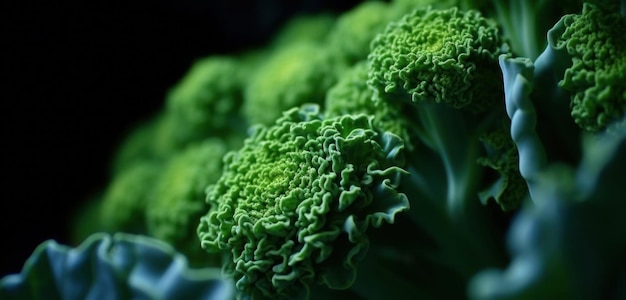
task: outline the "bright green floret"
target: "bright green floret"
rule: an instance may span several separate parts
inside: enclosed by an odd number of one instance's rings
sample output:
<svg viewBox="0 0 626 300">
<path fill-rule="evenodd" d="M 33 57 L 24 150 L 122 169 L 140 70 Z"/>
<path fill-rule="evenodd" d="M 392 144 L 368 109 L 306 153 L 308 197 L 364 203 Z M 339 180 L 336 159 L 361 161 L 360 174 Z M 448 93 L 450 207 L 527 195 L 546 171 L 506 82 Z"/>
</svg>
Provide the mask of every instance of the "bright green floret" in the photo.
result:
<svg viewBox="0 0 626 300">
<path fill-rule="evenodd" d="M 371 118 L 364 115 L 324 119 L 317 106 L 303 106 L 289 110 L 271 127 L 258 127 L 240 150 L 227 154 L 222 177 L 207 189 L 207 201 L 212 208 L 201 220 L 198 232 L 203 248 L 209 252 L 222 252 L 228 256 L 224 271 L 237 281 L 236 285 L 243 294 L 260 299 L 292 299 L 298 295 L 307 297 L 311 284 L 320 283 L 334 289 L 346 289 L 355 281 L 357 265 L 368 249 L 367 227 L 380 227 L 384 222 L 393 223 L 396 214 L 409 208 L 407 198 L 396 190 L 400 178 L 405 172 L 400 167 L 403 163 L 403 143 L 396 135 L 382 132 L 373 126 Z"/>
<path fill-rule="evenodd" d="M 336 82 L 337 70 L 326 47 L 312 42 L 305 41 L 286 45 L 268 54 L 266 60 L 262 62 L 249 80 L 245 90 L 245 100 L 242 110 L 248 124 L 272 124 L 286 110 L 307 103 L 323 103 L 326 90 Z"/>
<path fill-rule="evenodd" d="M 188 256 L 192 263 L 202 263 L 200 253 L 202 253 L 195 232 L 200 218 L 206 211 L 208 207 L 205 201 L 205 189 L 207 185 L 215 183 L 221 174 L 223 164 L 222 159 L 227 151 L 227 147 L 221 140 L 210 139 L 200 143 L 192 145 L 170 159 L 164 167 L 153 186 L 153 196 L 146 208 L 146 224 L 149 235 L 167 242 Z"/>
<path fill-rule="evenodd" d="M 241 74 L 242 67 L 236 57 L 224 56 L 209 56 L 196 61 L 182 80 L 170 90 L 166 100 L 166 112 L 175 118 L 174 126 L 180 129 L 180 138 L 187 142 L 197 141 L 209 136 L 225 136 L 233 132 L 246 131 L 242 126 L 242 122 L 239 117 L 239 112 L 243 99 L 244 74 Z"/>
<path fill-rule="evenodd" d="M 572 65 L 565 72 L 563 80 L 559 83 L 562 88 L 572 93 L 571 108 L 571 113 L 574 120 L 581 128 L 591 132 L 597 132 L 603 129 L 612 122 L 622 117 L 626 112 L 626 17 L 620 14 L 617 1 L 604 3 L 604 10 L 595 4 L 585 3 L 581 14 L 573 14 L 564 16 L 559 25 L 565 27 L 564 31 L 557 41 L 557 47 L 564 47 L 572 60 Z"/>
<path fill-rule="evenodd" d="M 406 15 L 399 21 L 390 23 L 384 32 L 376 37 L 372 43 L 372 50 L 369 56 L 372 70 L 369 81 L 374 90 L 376 99 L 384 99 L 386 93 L 409 94 L 413 102 L 431 101 L 437 103 L 445 103 L 455 108 L 461 108 L 469 106 L 474 110 L 479 111 L 485 110 L 496 101 L 500 101 L 501 79 L 498 64 L 498 55 L 502 53 L 503 42 L 496 24 L 480 15 L 476 10 L 462 11 L 455 8 L 440 10 L 428 8 L 419 8 Z"/>
</svg>

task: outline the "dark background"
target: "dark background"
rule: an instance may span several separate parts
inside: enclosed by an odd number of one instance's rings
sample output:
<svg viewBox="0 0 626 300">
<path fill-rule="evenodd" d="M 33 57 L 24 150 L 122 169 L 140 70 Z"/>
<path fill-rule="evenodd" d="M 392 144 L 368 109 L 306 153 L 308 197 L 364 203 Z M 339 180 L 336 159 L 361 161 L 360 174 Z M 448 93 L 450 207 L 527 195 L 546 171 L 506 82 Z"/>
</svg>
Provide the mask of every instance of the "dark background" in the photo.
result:
<svg viewBox="0 0 626 300">
<path fill-rule="evenodd" d="M 165 92 L 183 76 L 195 59 L 212 54 L 225 53 L 262 45 L 289 16 L 302 12 L 330 11 L 341 12 L 353 7 L 358 1 L 273 0 L 239 1 L 229 0 L 213 1 L 171 0 L 120 4 L 91 2 L 87 3 L 45 4 L 29 1 L 3 1 L 0 16 L 2 20 L 2 106 L 0 110 L 2 123 L 2 161 L 0 234 L 1 264 L 0 276 L 18 272 L 37 245 L 48 239 L 54 239 L 63 244 L 68 243 L 67 228 L 74 209 L 98 191 L 107 181 L 107 169 L 114 150 L 127 131 L 137 123 L 162 107 Z"/>
</svg>

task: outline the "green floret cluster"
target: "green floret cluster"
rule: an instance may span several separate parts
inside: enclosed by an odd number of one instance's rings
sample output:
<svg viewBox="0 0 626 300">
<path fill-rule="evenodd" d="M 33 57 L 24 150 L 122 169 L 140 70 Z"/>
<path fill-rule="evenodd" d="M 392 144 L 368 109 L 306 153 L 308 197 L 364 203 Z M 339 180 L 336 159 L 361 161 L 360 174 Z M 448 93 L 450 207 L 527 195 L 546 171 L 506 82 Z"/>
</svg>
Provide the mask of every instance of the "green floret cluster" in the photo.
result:
<svg viewBox="0 0 626 300">
<path fill-rule="evenodd" d="M 603 129 L 609 124 L 622 117 L 626 111 L 626 18 L 619 13 L 619 8 L 615 1 L 615 5 L 608 5 L 602 9 L 597 5 L 585 3 L 581 14 L 572 14 L 565 16 L 562 20 L 565 29 L 561 36 L 556 42 L 556 47 L 563 47 L 571 57 L 572 66 L 565 70 L 564 77 L 560 83 L 561 87 L 572 94 L 571 107 L 573 120 L 581 127 L 592 132 L 597 132 Z"/>
<path fill-rule="evenodd" d="M 202 217 L 198 231 L 203 248 L 210 252 L 229 253 L 224 270 L 236 279 L 238 289 L 254 297 L 276 299 L 298 295 L 313 282 L 321 282 L 332 288 L 347 288 L 355 280 L 357 263 L 367 252 L 368 242 L 366 232 L 369 227 L 380 227 L 383 222 L 394 223 L 394 215 L 408 208 L 408 202 L 405 196 L 396 190 L 400 176 L 406 172 L 399 168 L 402 164 L 402 142 L 396 136 L 379 131 L 372 124 L 371 118 L 364 115 L 324 119 L 316 105 L 288 110 L 273 126 L 257 128 L 241 149 L 226 155 L 224 172 L 218 182 L 207 189 L 207 201 L 211 207 L 207 215 Z"/>
<path fill-rule="evenodd" d="M 152 253 L 117 252 L 117 259 L 106 261 L 107 251 L 98 252 L 107 263 L 127 270 L 127 262 L 145 261 L 128 283 L 105 267 L 96 271 L 102 280 L 81 281 L 53 271 L 65 266 L 61 256 L 38 259 L 39 269 L 25 268 L 25 274 L 64 284 L 47 287 L 70 292 L 90 282 L 111 283 L 122 291 L 141 291 L 156 278 L 164 278 L 152 298 L 176 299 L 190 292 L 190 299 L 492 299 L 542 299 L 562 295 L 592 299 L 625 299 L 623 254 L 626 250 L 625 204 L 620 180 L 626 176 L 626 5 L 613 0 L 580 1 L 576 0 L 398 0 L 362 2 L 342 13 L 323 12 L 289 18 L 263 46 L 197 58 L 185 76 L 166 92 L 162 110 L 134 124 L 113 154 L 108 182 L 73 222 L 76 245 L 91 232 L 132 233 L 160 241 Z M 215 288 L 195 297 L 185 286 L 203 278 L 189 273 L 180 283 L 176 272 L 188 264 L 209 272 Z M 177 269 L 149 268 L 154 254 L 164 252 Z M 0 279 L 0 296 L 5 286 L 29 287 L 38 293 L 37 281 L 21 281 Z M 123 237 L 128 249 L 145 249 L 134 234 Z M 111 243 L 101 234 L 85 245 Z"/>
<path fill-rule="evenodd" d="M 379 99 L 386 93 L 407 93 L 414 102 L 431 101 L 437 103 L 445 103 L 456 108 L 462 108 L 469 105 L 475 110 L 482 111 L 488 108 L 499 98 L 492 96 L 499 86 L 500 76 L 498 71 L 497 58 L 503 51 L 503 43 L 496 23 L 481 16 L 478 11 L 463 11 L 456 8 L 445 10 L 436 10 L 429 7 L 414 10 L 398 21 L 390 23 L 383 34 L 378 35 L 372 42 L 369 58 L 373 71 L 370 77 L 370 85 L 375 88 L 375 97 Z"/>
</svg>

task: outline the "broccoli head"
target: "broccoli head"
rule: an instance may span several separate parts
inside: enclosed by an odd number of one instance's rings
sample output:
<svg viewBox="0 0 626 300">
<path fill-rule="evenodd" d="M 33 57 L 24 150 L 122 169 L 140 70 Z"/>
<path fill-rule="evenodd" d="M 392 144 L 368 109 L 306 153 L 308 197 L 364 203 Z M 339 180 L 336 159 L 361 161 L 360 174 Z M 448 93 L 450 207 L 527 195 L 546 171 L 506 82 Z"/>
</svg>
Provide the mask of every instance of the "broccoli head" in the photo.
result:
<svg viewBox="0 0 626 300">
<path fill-rule="evenodd" d="M 384 222 L 393 223 L 396 214 L 409 208 L 406 195 L 397 192 L 397 184 L 405 171 L 399 167 L 403 165 L 403 143 L 397 136 L 380 131 L 372 125 L 371 117 L 364 115 L 324 119 L 316 104 L 288 110 L 271 127 L 258 126 L 241 149 L 227 153 L 222 177 L 207 189 L 207 201 L 211 208 L 201 220 L 198 231 L 202 247 L 209 252 L 223 252 L 228 257 L 224 267 L 227 274 L 235 278 L 238 289 L 251 297 L 279 299 L 292 297 L 296 294 L 307 293 L 311 283 L 321 283 L 335 289 L 347 289 L 355 280 L 357 263 L 362 259 L 368 248 L 367 232 L 369 227 L 380 227 Z"/>
<path fill-rule="evenodd" d="M 584 2 L 581 14 L 571 14 L 564 16 L 554 29 L 562 33 L 556 41 L 556 47 L 566 49 L 572 60 L 572 66 L 565 70 L 563 81 L 558 82 L 561 87 L 572 94 L 571 105 L 571 113 L 574 120 L 581 128 L 591 132 L 597 132 L 603 129 L 610 123 L 622 117 L 626 112 L 626 36 L 624 32 L 626 28 L 626 17 L 620 14 L 617 1 L 604 1 L 603 5 L 596 5 Z"/>
<path fill-rule="evenodd" d="M 369 56 L 372 72 L 368 81 L 374 89 L 374 98 L 379 99 L 389 98 L 383 95 L 390 93 L 408 94 L 414 102 L 431 101 L 437 103 L 444 103 L 455 108 L 467 107 L 477 111 L 484 111 L 501 99 L 501 74 L 497 63 L 498 55 L 503 52 L 503 42 L 496 24 L 474 10 L 462 11 L 456 8 L 446 9 L 434 9 L 427 7 L 413 10 L 398 21 L 390 23 L 384 32 L 373 40 Z"/>
</svg>

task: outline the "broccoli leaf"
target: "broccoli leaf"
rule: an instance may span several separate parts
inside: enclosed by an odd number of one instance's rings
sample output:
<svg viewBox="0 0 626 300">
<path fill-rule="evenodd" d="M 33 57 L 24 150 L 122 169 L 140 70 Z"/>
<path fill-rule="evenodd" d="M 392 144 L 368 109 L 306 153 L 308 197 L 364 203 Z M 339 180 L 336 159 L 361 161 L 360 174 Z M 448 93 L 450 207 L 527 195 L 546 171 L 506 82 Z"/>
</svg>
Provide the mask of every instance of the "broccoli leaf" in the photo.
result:
<svg viewBox="0 0 626 300">
<path fill-rule="evenodd" d="M 119 233 L 112 235 L 99 233 L 91 236 L 78 247 L 73 249 L 51 240 L 42 243 L 26 262 L 21 273 L 6 276 L 0 280 L 0 298 L 5 299 L 179 299 L 213 299 L 217 300 L 234 299 L 234 287 L 232 282 L 222 278 L 219 269 L 188 269 L 186 258 L 172 249 L 169 245 L 149 237 Z"/>
</svg>

